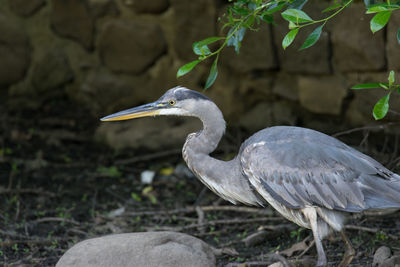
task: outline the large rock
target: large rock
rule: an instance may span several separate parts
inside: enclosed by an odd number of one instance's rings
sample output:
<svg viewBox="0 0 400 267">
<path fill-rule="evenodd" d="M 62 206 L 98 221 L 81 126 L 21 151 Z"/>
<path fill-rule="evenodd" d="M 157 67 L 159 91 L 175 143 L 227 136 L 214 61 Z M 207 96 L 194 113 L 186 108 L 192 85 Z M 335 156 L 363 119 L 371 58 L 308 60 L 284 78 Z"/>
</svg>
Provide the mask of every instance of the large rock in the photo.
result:
<svg viewBox="0 0 400 267">
<path fill-rule="evenodd" d="M 30 1 L 22 0 L 9 0 L 9 5 L 11 10 L 16 14 L 20 16 L 27 17 L 32 15 L 36 12 L 47 3 L 46 2 L 45 0 L 28 0 Z"/>
<path fill-rule="evenodd" d="M 324 28 L 320 38 L 315 45 L 302 51 L 298 51 L 301 46 L 309 35 L 317 26 L 306 27 L 300 30 L 293 43 L 284 51 L 282 47 L 282 41 L 284 37 L 289 31 L 287 22 L 280 15 L 276 19 L 276 26 L 272 27 L 273 31 L 275 46 L 281 69 L 286 72 L 292 73 L 315 74 L 327 74 L 331 73 L 330 60 L 330 49 L 329 38 L 326 27 Z M 316 1 L 311 5 L 306 5 L 306 12 L 313 18 L 317 18 L 321 16 L 320 10 L 323 10 L 327 5 L 321 1 Z"/>
<path fill-rule="evenodd" d="M 158 14 L 164 12 L 169 6 L 169 1 L 167 0 L 153 0 L 149 1 L 135 0 L 127 0 L 123 3 L 127 6 L 133 9 L 135 12 L 140 13 L 151 13 Z"/>
<path fill-rule="evenodd" d="M 390 248 L 385 246 L 382 246 L 378 248 L 374 254 L 372 266 L 374 267 L 378 266 L 384 262 L 386 260 L 390 258 L 392 254 Z"/>
<path fill-rule="evenodd" d="M 68 58 L 62 50 L 58 48 L 54 48 L 46 53 L 43 57 L 38 60 L 33 67 L 32 71 L 31 80 L 33 86 L 39 93 L 58 88 L 59 87 L 73 79 L 73 73 L 69 64 Z"/>
<path fill-rule="evenodd" d="M 25 75 L 29 66 L 31 58 L 31 50 L 29 38 L 22 28 L 12 19 L 0 13 L 0 56 L 1 60 L 0 69 L 0 88 L 8 86 L 21 80 Z"/>
<path fill-rule="evenodd" d="M 105 143 L 114 149 L 119 150 L 127 148 L 152 150 L 169 149 L 174 149 L 182 147 L 188 134 L 195 131 L 198 131 L 201 127 L 200 121 L 196 119 L 190 118 L 181 119 L 169 117 L 159 117 L 155 118 L 144 118 L 130 121 L 118 122 L 105 122 L 100 125 L 95 134 L 95 139 L 103 143 Z"/>
<path fill-rule="evenodd" d="M 137 74 L 143 72 L 156 62 L 155 61 L 166 52 L 166 43 L 162 32 L 158 24 L 153 22 L 133 21 L 112 21 L 107 23 L 101 33 L 99 43 L 99 50 L 103 63 L 111 70 L 117 72 L 121 72 Z"/>
<path fill-rule="evenodd" d="M 175 14 L 171 23 L 173 24 L 173 45 L 174 53 L 181 59 L 185 61 L 193 61 L 196 57 L 192 51 L 192 43 L 206 38 L 212 36 L 214 36 L 216 27 L 215 25 L 216 17 L 216 9 L 214 0 L 191 1 L 183 0 L 170 0 L 173 9 Z"/>
<path fill-rule="evenodd" d="M 386 34 L 387 34 L 386 51 L 387 55 L 386 53 L 388 64 L 388 69 L 391 70 L 400 70 L 400 46 L 397 40 L 397 33 L 400 23 L 400 14 L 397 12 L 393 12 L 389 21 Z"/>
<path fill-rule="evenodd" d="M 300 76 L 298 79 L 298 93 L 300 102 L 302 106 L 310 111 L 317 113 L 339 115 L 341 112 L 342 102 L 344 98 L 347 94 L 347 87 L 345 81 L 341 77 L 333 76 L 310 77 L 304 76 Z"/>
<path fill-rule="evenodd" d="M 346 8 L 335 20 L 332 24 L 332 35 L 333 61 L 334 69 L 342 72 L 359 71 L 373 71 L 382 70 L 385 66 L 385 52 L 383 30 L 380 31 L 373 34 L 370 29 L 369 18 L 365 14 L 365 7 L 363 3 L 353 3 L 350 7 Z"/>
<path fill-rule="evenodd" d="M 60 36 L 70 38 L 78 42 L 83 45 L 87 49 L 91 49 L 93 44 L 94 27 L 94 23 L 93 19 L 85 2 L 81 0 L 52 0 L 51 20 L 51 24 L 54 31 L 60 35 Z"/>
<path fill-rule="evenodd" d="M 211 247 L 204 242 L 196 238 L 183 233 L 167 232 L 145 232 L 143 233 L 133 233 L 119 234 L 90 239 L 81 242 L 75 245 L 66 252 L 57 263 L 55 267 L 107 267 L 111 266 L 118 267 L 140 266 L 153 267 L 185 267 L 189 266 L 194 267 L 211 267 L 216 265 L 216 261 Z"/>
<path fill-rule="evenodd" d="M 392 257 L 391 257 L 388 259 L 387 259 L 380 264 L 379 267 L 400 267 L 400 255 L 396 255 Z"/>
<path fill-rule="evenodd" d="M 241 73 L 245 73 L 254 70 L 267 70 L 276 68 L 277 66 L 273 45 L 271 38 L 271 30 L 270 25 L 263 25 L 257 32 L 248 30 L 245 34 L 239 54 L 236 53 L 232 47 L 224 49 L 221 60 L 221 63 L 227 65 L 236 72 Z"/>
</svg>

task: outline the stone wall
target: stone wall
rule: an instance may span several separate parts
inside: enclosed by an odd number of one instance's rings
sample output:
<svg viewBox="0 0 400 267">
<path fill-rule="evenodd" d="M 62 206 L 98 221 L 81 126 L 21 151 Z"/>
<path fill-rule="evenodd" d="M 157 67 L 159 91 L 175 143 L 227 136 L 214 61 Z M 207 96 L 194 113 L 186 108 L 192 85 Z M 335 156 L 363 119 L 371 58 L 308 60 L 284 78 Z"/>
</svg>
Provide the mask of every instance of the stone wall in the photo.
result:
<svg viewBox="0 0 400 267">
<path fill-rule="evenodd" d="M 201 91 L 207 76 L 210 66 L 200 65 L 191 73 L 177 80 L 176 71 L 182 65 L 194 59 L 191 47 L 193 42 L 218 34 L 221 25 L 216 21 L 226 7 L 226 1 L 220 0 L 188 1 L 183 0 L 0 0 L 0 95 L 10 108 L 16 108 L 22 104 L 34 107 L 57 92 L 66 92 L 76 102 L 87 106 L 96 117 L 156 99 L 167 89 L 178 84 Z M 219 76 L 214 86 L 206 92 L 223 110 L 229 125 L 239 125 L 251 131 L 277 124 L 298 125 L 314 128 L 328 132 L 334 132 L 340 129 L 374 123 L 371 114 L 372 106 L 382 94 L 382 90 L 353 92 L 348 89 L 356 83 L 384 81 L 389 70 L 400 70 L 400 48 L 395 38 L 400 19 L 398 13 L 393 15 L 387 28 L 373 35 L 369 29 L 369 16 L 364 15 L 365 8 L 359 0 L 327 25 L 321 38 L 315 46 L 302 52 L 297 51 L 302 42 L 313 29 L 308 29 L 299 35 L 292 46 L 283 52 L 280 43 L 287 30 L 287 23 L 277 16 L 277 26 L 263 25 L 258 32 L 247 32 L 239 57 L 229 47 L 220 58 Z M 98 132 L 104 138 L 117 135 L 120 140 L 116 147 L 120 147 L 137 142 L 140 138 L 128 133 L 125 139 L 118 135 L 121 125 L 102 125 Z M 326 7 L 326 1 L 311 1 L 305 10 L 314 18 L 322 17 L 320 11 Z M 166 133 L 166 137 L 179 140 L 187 133 L 186 123 L 177 122 L 177 128 Z M 390 107 L 400 112 L 400 97 L 393 97 Z M 399 120 L 390 115 L 387 120 Z M 143 137 L 150 135 L 142 129 Z M 160 135 L 159 126 L 154 135 Z M 144 125 L 150 121 L 144 119 Z"/>
</svg>

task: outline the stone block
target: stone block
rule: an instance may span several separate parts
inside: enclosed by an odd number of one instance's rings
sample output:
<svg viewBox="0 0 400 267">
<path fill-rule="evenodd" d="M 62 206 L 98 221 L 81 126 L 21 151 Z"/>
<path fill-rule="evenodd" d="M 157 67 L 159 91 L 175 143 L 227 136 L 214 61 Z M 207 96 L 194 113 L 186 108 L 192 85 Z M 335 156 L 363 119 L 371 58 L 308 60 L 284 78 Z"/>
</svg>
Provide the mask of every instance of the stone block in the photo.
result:
<svg viewBox="0 0 400 267">
<path fill-rule="evenodd" d="M 38 93 L 42 93 L 49 90 L 56 89 L 66 83 L 72 80 L 74 76 L 67 57 L 62 50 L 58 48 L 54 48 L 45 53 L 43 57 L 38 60 L 33 66 L 31 77 L 31 83 Z"/>
<path fill-rule="evenodd" d="M 90 70 L 79 85 L 72 86 L 68 91 L 72 98 L 84 104 L 97 116 L 99 116 L 114 112 L 131 106 L 138 105 L 144 102 L 149 102 L 149 97 L 146 93 L 150 90 L 145 86 L 148 82 L 148 76 L 140 76 L 136 77 L 113 74 L 107 68 L 96 68 L 91 70 Z"/>
<path fill-rule="evenodd" d="M 388 24 L 386 33 L 387 37 L 386 46 L 386 55 L 387 59 L 388 67 L 389 70 L 393 70 L 400 71 L 400 46 L 397 40 L 397 32 L 400 26 L 400 14 L 397 12 L 393 12 L 390 19 Z"/>
<path fill-rule="evenodd" d="M 261 101 L 269 101 L 273 98 L 273 94 L 272 90 L 274 82 L 274 74 L 270 74 L 265 76 L 256 78 L 250 78 L 244 79 L 238 78 L 236 82 L 241 84 L 240 87 L 239 92 L 242 97 L 246 99 L 243 104 L 248 107 L 249 106 L 253 107 L 254 103 L 257 103 Z"/>
<path fill-rule="evenodd" d="M 128 7 L 134 10 L 135 12 L 140 13 L 147 13 L 158 14 L 164 12 L 169 6 L 169 1 L 167 0 L 156 0 L 146 1 L 130 0 L 126 0 L 122 2 Z"/>
<path fill-rule="evenodd" d="M 338 115 L 341 113 L 342 103 L 347 94 L 347 88 L 345 80 L 343 78 L 336 76 L 327 76 L 315 77 L 299 76 L 298 81 L 298 94 L 301 105 L 308 110 L 315 113 L 326 114 Z"/>
<path fill-rule="evenodd" d="M 239 121 L 239 125 L 244 128 L 250 132 L 255 132 L 264 128 L 276 125 L 295 125 L 297 118 L 292 109 L 290 105 L 285 101 L 277 101 L 272 103 L 262 102 L 254 106 L 241 116 Z"/>
<path fill-rule="evenodd" d="M 277 75 L 273 88 L 273 93 L 277 95 L 294 101 L 298 100 L 298 87 L 297 76 L 293 74 L 283 73 L 285 72 L 281 72 Z"/>
<path fill-rule="evenodd" d="M 200 129 L 201 125 L 199 120 L 192 118 L 178 118 L 161 116 L 156 118 L 145 118 L 134 120 L 121 122 L 101 123 L 95 134 L 95 139 L 106 144 L 113 149 L 118 150 L 129 148 L 134 149 L 145 149 L 154 151 L 162 149 L 180 149 L 183 145 L 188 134 L 196 131 Z"/>
<path fill-rule="evenodd" d="M 23 17 L 28 17 L 32 15 L 36 12 L 47 3 L 46 2 L 45 0 L 28 0 L 30 1 L 22 0 L 9 0 L 9 5 L 11 10 L 16 14 Z"/>
<path fill-rule="evenodd" d="M 302 51 L 298 51 L 301 46 L 309 35 L 317 26 L 306 27 L 300 30 L 293 43 L 285 50 L 282 47 L 282 41 L 284 37 L 289 31 L 287 22 L 279 15 L 276 19 L 276 24 L 273 28 L 273 33 L 277 57 L 278 55 L 280 69 L 289 73 L 314 74 L 331 74 L 330 55 L 330 49 L 329 36 L 326 28 L 324 28 L 320 38 L 315 45 Z M 313 18 L 317 18 L 321 17 L 320 11 L 326 7 L 326 3 L 317 2 L 312 5 L 305 5 L 305 11 Z"/>
<path fill-rule="evenodd" d="M 193 61 L 197 56 L 192 51 L 192 44 L 195 42 L 215 35 L 216 29 L 216 9 L 214 0 L 191 1 L 183 0 L 170 0 L 172 9 L 173 9 L 175 16 L 171 22 L 173 26 L 173 51 L 182 61 Z"/>
<path fill-rule="evenodd" d="M 227 66 L 235 72 L 240 73 L 244 73 L 256 70 L 268 70 L 277 68 L 277 64 L 274 51 L 270 25 L 263 24 L 257 32 L 249 30 L 246 31 L 239 54 L 235 52 L 233 47 L 228 47 L 223 50 L 222 54 L 221 63 Z"/>
<path fill-rule="evenodd" d="M 77 0 L 52 0 L 51 21 L 51 25 L 54 31 L 58 34 L 63 37 L 70 38 L 78 42 L 87 49 L 91 49 L 93 44 L 94 26 L 94 21 L 86 4 L 85 1 Z"/>
<path fill-rule="evenodd" d="M 30 64 L 32 51 L 29 38 L 22 28 L 12 19 L 0 13 L 0 56 L 1 60 L 0 69 L 0 88 L 8 86 L 21 80 L 25 75 Z"/>
<path fill-rule="evenodd" d="M 96 18 L 106 16 L 116 16 L 120 13 L 117 5 L 114 0 L 87 0 L 90 10 L 91 15 L 95 17 Z"/>
<path fill-rule="evenodd" d="M 333 65 L 334 69 L 340 72 L 363 71 L 374 71 L 383 70 L 385 66 L 385 51 L 383 30 L 379 31 L 374 34 L 371 32 L 369 22 L 372 15 L 365 15 L 365 7 L 363 3 L 353 3 L 350 7 L 346 8 L 342 13 L 336 17 L 332 23 L 332 31 Z"/>
<path fill-rule="evenodd" d="M 157 59 L 166 52 L 166 43 L 161 29 L 157 23 L 153 22 L 113 20 L 105 24 L 100 34 L 99 41 L 99 53 L 104 64 L 111 70 L 115 72 L 120 72 L 138 74 L 143 72 L 156 62 Z"/>
</svg>

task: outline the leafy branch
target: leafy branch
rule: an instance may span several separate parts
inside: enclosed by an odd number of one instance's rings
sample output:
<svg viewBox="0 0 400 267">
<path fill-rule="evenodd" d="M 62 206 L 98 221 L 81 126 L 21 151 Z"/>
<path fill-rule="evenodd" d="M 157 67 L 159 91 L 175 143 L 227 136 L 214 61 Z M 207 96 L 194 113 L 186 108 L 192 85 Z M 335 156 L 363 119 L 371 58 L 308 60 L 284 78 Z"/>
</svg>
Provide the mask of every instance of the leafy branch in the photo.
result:
<svg viewBox="0 0 400 267">
<path fill-rule="evenodd" d="M 220 36 L 210 37 L 200 41 L 193 43 L 192 50 L 199 58 L 180 67 L 177 73 L 178 78 L 188 73 L 201 62 L 205 61 L 206 59 L 214 57 L 207 80 L 205 84 L 205 89 L 209 88 L 216 80 L 218 73 L 218 61 L 221 51 L 226 47 L 233 45 L 235 52 L 239 54 L 243 39 L 247 30 L 257 31 L 260 24 L 265 23 L 274 24 L 274 14 L 279 13 L 289 23 L 288 27 L 290 31 L 285 36 L 282 41 L 282 47 L 285 49 L 292 44 L 299 31 L 303 28 L 317 24 L 321 24 L 311 32 L 302 45 L 299 50 L 304 50 L 314 45 L 320 38 L 323 28 L 327 22 L 336 16 L 349 6 L 355 0 L 334 0 L 332 5 L 320 12 L 324 13 L 333 12 L 332 14 L 322 19 L 314 20 L 302 10 L 303 6 L 309 1 L 307 0 L 228 0 L 232 3 L 223 16 L 225 22 L 222 29 L 229 28 L 225 36 Z M 400 0 L 393 3 L 389 0 L 382 1 L 370 0 L 364 0 L 366 10 L 366 14 L 375 14 L 370 23 L 370 29 L 374 33 L 385 27 L 391 16 L 392 12 L 400 9 Z M 221 44 L 213 52 L 209 46 L 215 43 Z M 397 39 L 400 44 L 400 27 L 397 33 Z"/>
<path fill-rule="evenodd" d="M 198 59 L 184 65 L 177 71 L 177 77 L 182 76 L 189 72 L 199 63 L 211 57 L 216 56 L 211 67 L 210 72 L 205 85 L 205 89 L 209 88 L 214 82 L 218 73 L 217 66 L 220 52 L 227 46 L 234 46 L 236 52 L 239 53 L 241 45 L 246 29 L 253 29 L 252 27 L 256 20 L 258 25 L 262 19 L 269 21 L 269 15 L 283 8 L 287 1 L 269 1 L 265 2 L 257 1 L 253 4 L 249 3 L 245 5 L 245 1 L 238 1 L 227 10 L 228 21 L 222 28 L 231 27 L 226 36 L 227 37 L 210 37 L 200 41 L 193 43 L 192 49 L 195 54 L 199 56 Z M 220 45 L 218 49 L 213 52 L 210 50 L 209 45 L 221 40 L 225 41 Z M 240 18 L 236 18 L 234 14 L 241 16 Z"/>
<path fill-rule="evenodd" d="M 307 38 L 302 45 L 299 50 L 303 50 L 312 46 L 317 42 L 321 35 L 323 26 L 327 23 L 326 22 L 334 17 L 353 2 L 353 0 L 345 1 L 341 4 L 337 3 L 327 8 L 322 11 L 323 13 L 339 9 L 331 15 L 323 19 L 318 20 L 314 20 L 310 17 L 304 12 L 300 10 L 294 9 L 288 9 L 281 14 L 283 18 L 289 22 L 289 29 L 292 29 L 284 38 L 282 42 L 282 47 L 285 49 L 293 42 L 296 36 L 300 29 L 314 24 L 321 23 Z"/>
<path fill-rule="evenodd" d="M 395 73 L 392 69 L 389 74 L 387 83 L 369 83 L 359 84 L 352 87 L 351 89 L 358 90 L 367 89 L 382 88 L 387 91 L 387 94 L 380 99 L 375 105 L 373 109 L 373 117 L 377 120 L 381 119 L 385 117 L 389 109 L 389 103 L 390 97 L 392 93 L 397 91 L 398 94 L 400 94 L 400 84 L 394 84 L 395 80 Z"/>
</svg>

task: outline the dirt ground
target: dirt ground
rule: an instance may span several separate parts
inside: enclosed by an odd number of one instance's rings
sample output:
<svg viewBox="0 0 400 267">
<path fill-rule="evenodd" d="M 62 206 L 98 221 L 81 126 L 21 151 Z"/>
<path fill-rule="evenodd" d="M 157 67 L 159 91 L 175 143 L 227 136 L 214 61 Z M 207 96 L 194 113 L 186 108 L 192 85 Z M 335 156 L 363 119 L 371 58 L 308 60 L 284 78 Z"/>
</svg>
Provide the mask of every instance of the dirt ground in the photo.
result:
<svg viewBox="0 0 400 267">
<path fill-rule="evenodd" d="M 271 262 L 271 255 L 278 252 L 293 262 L 298 261 L 300 266 L 312 265 L 316 255 L 315 247 L 305 250 L 311 239 L 311 232 L 288 222 L 269 208 L 259 209 L 240 206 L 235 207 L 220 199 L 208 190 L 188 172 L 178 151 L 167 151 L 168 156 L 163 156 L 155 152 L 141 151 L 113 151 L 105 146 L 92 141 L 93 132 L 99 121 L 84 110 L 72 104 L 62 95 L 43 104 L 39 109 L 31 110 L 9 111 L 4 105 L 0 106 L 0 266 L 53 266 L 64 252 L 74 244 L 85 239 L 114 233 L 168 230 L 184 232 L 196 236 L 216 248 L 224 249 L 217 258 L 218 266 L 237 266 L 245 262 L 250 266 L 264 266 Z M 376 249 L 383 245 L 389 246 L 393 253 L 400 253 L 400 211 L 384 216 L 369 216 L 359 214 L 350 218 L 347 232 L 358 253 L 351 266 L 370 266 Z M 381 132 L 373 133 L 364 130 L 342 135 L 342 139 L 369 153 L 395 171 L 399 171 L 397 145 L 399 140 L 398 136 L 385 135 Z M 216 156 L 224 158 L 234 154 L 246 134 L 237 129 L 229 129 L 228 138 L 224 139 Z M 338 236 L 334 236 L 324 242 L 330 266 L 337 266 L 344 252 L 342 243 Z M 140 174 L 146 170 L 156 171 L 156 176 L 151 185 L 141 183 Z M 293 244 L 297 244 L 298 250 L 287 251 Z M 259 237 L 248 240 L 256 232 Z M 245 245 L 245 241 L 252 243 L 249 247 Z"/>
</svg>

